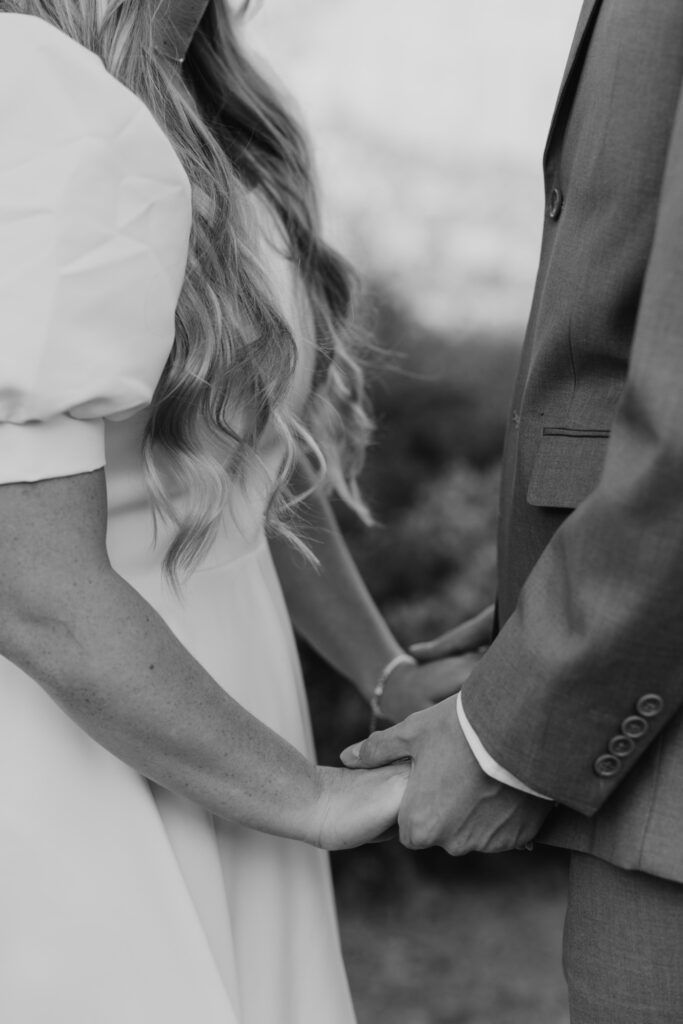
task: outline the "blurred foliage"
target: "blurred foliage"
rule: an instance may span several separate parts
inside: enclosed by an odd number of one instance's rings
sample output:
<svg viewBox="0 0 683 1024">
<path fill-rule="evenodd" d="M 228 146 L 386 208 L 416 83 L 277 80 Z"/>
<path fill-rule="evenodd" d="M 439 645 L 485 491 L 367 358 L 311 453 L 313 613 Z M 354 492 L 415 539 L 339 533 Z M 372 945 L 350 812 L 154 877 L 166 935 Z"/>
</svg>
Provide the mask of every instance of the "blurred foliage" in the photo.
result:
<svg viewBox="0 0 683 1024">
<path fill-rule="evenodd" d="M 499 471 L 506 416 L 518 354 L 517 346 L 504 339 L 446 337 L 421 327 L 387 293 L 377 292 L 372 303 L 372 329 L 379 353 L 369 374 L 371 397 L 377 421 L 376 443 L 371 447 L 361 484 L 379 524 L 369 530 L 339 506 L 337 514 L 352 551 L 370 590 L 403 645 L 434 635 L 482 608 L 495 594 L 495 541 Z M 367 705 L 307 648 L 302 652 L 321 760 L 334 764 L 344 743 L 366 733 Z"/>
<path fill-rule="evenodd" d="M 381 353 L 369 378 L 378 428 L 362 483 L 379 525 L 369 531 L 339 508 L 337 512 L 351 548 L 370 589 L 402 644 L 438 634 L 486 605 L 495 595 L 495 547 L 500 457 L 519 348 L 512 338 L 444 336 L 419 326 L 401 306 L 380 291 L 374 301 L 374 335 Z M 360 1024 L 568 1024 L 560 954 L 563 907 L 564 854 L 539 847 L 534 854 L 476 855 L 454 860 L 438 849 L 411 854 L 394 841 L 332 856 L 344 947 Z M 367 734 L 368 708 L 355 691 L 306 648 L 302 652 L 320 761 L 336 765 L 340 749 Z"/>
<path fill-rule="evenodd" d="M 421 327 L 402 309 L 381 292 L 374 303 L 374 336 L 385 357 L 377 359 L 370 375 L 372 400 L 378 423 L 376 442 L 370 451 L 362 485 L 380 525 L 368 531 L 339 509 L 340 519 L 367 583 L 404 644 L 445 628 L 489 601 L 495 588 L 495 532 L 499 462 L 518 349 L 509 339 L 447 337 Z"/>
<path fill-rule="evenodd" d="M 399 304 L 380 291 L 373 296 L 372 328 L 379 354 L 370 373 L 370 390 L 379 429 L 363 475 L 363 488 L 380 525 L 369 530 L 339 507 L 336 511 L 361 572 L 398 638 L 405 645 L 437 634 L 484 607 L 495 596 L 495 544 L 500 460 L 506 420 L 519 352 L 515 339 L 445 336 L 419 326 Z M 359 696 L 309 649 L 301 649 L 320 761 L 334 765 L 343 746 L 368 734 L 368 707 Z M 453 874 L 453 861 L 439 850 L 409 855 L 395 842 L 335 856 L 334 862 L 339 884 L 348 883 L 380 900 L 399 874 L 406 879 L 421 870 L 447 878 Z"/>
<path fill-rule="evenodd" d="M 406 886 L 400 877 L 391 879 L 393 892 L 382 900 L 360 900 L 348 886 L 338 887 L 343 945 L 360 1024 L 570 1024 L 561 966 L 564 873 L 561 863 L 545 863 L 542 872 L 530 855 L 514 854 L 505 859 L 489 858 L 479 871 L 453 871 L 447 885 L 442 877 L 414 876 Z"/>
</svg>

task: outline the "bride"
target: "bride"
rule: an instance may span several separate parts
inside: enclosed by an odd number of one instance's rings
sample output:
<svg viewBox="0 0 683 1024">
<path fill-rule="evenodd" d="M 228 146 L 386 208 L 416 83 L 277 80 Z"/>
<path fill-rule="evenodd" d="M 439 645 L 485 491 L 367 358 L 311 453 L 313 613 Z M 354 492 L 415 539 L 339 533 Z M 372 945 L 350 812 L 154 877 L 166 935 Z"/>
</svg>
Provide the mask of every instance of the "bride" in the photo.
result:
<svg viewBox="0 0 683 1024">
<path fill-rule="evenodd" d="M 363 773 L 315 766 L 305 697 L 284 592 L 297 629 L 377 706 L 391 676 L 382 712 L 395 720 L 457 689 L 458 662 L 419 667 L 403 654 L 361 585 L 325 502 L 332 489 L 362 513 L 355 481 L 367 432 L 361 374 L 353 356 L 350 273 L 319 236 L 306 152 L 296 127 L 238 46 L 232 15 L 221 0 L 0 0 L 0 963 L 0 1019 L 17 1024 L 348 1024 L 353 1014 L 340 955 L 326 853 L 372 840 L 394 823 L 405 785 L 405 765 Z"/>
</svg>

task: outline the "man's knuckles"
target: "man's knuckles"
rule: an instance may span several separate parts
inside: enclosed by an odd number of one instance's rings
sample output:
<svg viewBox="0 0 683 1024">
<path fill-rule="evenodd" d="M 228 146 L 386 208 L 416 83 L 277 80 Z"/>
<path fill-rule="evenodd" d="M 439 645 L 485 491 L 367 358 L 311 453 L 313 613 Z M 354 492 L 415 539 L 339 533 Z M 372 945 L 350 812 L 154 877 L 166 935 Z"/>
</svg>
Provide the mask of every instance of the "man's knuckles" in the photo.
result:
<svg viewBox="0 0 683 1024">
<path fill-rule="evenodd" d="M 400 842 L 409 849 L 416 850 L 426 849 L 435 846 L 443 846 L 449 838 L 448 831 L 448 823 L 436 809 L 420 807 L 399 814 L 399 822 Z"/>
</svg>

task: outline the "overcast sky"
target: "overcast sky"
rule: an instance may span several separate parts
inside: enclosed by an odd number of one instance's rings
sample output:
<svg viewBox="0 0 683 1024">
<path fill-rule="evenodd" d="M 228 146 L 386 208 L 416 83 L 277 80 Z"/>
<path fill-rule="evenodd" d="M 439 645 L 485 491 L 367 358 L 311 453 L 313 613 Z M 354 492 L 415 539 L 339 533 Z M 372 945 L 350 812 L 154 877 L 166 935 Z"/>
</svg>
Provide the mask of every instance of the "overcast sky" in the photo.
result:
<svg viewBox="0 0 683 1024">
<path fill-rule="evenodd" d="M 542 212 L 540 163 L 545 137 L 581 0 L 310 0 L 262 0 L 246 31 L 253 46 L 270 64 L 299 104 L 315 143 L 325 196 L 329 232 L 363 268 L 384 278 L 409 295 L 419 316 L 437 325 L 518 331 L 525 317 L 534 276 Z"/>
</svg>

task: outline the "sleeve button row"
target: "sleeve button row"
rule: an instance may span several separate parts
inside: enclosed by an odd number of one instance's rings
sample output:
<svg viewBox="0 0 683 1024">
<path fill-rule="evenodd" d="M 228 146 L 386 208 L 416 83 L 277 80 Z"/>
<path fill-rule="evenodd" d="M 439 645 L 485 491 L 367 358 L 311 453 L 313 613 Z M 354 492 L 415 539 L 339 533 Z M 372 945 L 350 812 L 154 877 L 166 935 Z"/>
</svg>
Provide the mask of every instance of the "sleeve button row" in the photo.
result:
<svg viewBox="0 0 683 1024">
<path fill-rule="evenodd" d="M 623 760 L 629 757 L 635 749 L 636 745 L 635 741 L 641 738 L 650 728 L 648 719 L 652 719 L 662 712 L 664 705 L 663 699 L 658 694 L 648 693 L 639 698 L 636 704 L 637 714 L 626 717 L 621 724 L 622 732 L 612 737 L 608 745 L 609 752 L 599 756 L 594 763 L 593 767 L 595 774 L 602 778 L 610 778 L 621 772 Z"/>
</svg>

